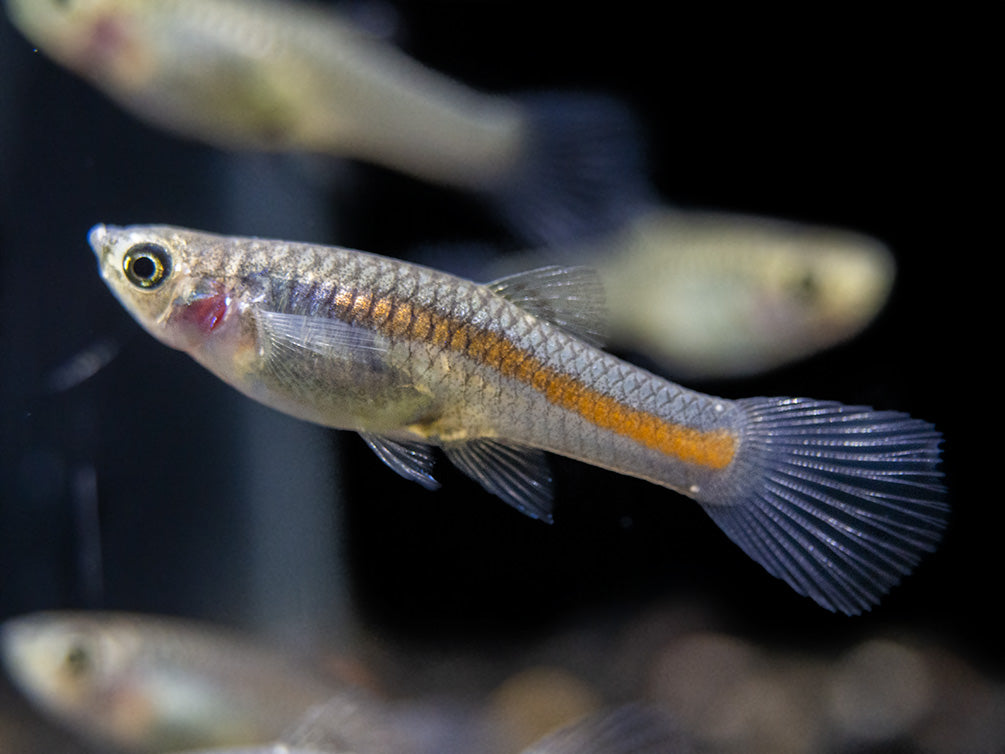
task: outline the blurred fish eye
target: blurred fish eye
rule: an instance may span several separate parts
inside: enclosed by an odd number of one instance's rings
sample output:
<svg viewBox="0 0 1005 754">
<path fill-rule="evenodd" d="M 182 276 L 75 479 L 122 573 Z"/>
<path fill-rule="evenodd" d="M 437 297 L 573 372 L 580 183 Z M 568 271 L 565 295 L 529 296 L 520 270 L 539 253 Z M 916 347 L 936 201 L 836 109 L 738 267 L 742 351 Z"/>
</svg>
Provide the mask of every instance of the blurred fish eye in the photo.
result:
<svg viewBox="0 0 1005 754">
<path fill-rule="evenodd" d="M 793 294 L 804 302 L 811 303 L 819 298 L 821 291 L 818 279 L 810 270 L 793 280 L 792 287 Z"/>
<path fill-rule="evenodd" d="M 73 643 L 68 649 L 64 658 L 64 665 L 69 675 L 75 678 L 81 677 L 87 674 L 93 666 L 93 658 L 92 653 L 84 640 L 81 639 Z"/>
<path fill-rule="evenodd" d="M 149 290 L 158 287 L 169 275 L 171 271 L 171 260 L 167 251 L 161 246 L 151 243 L 143 243 L 132 246 L 125 254 L 123 260 L 123 270 L 129 281 L 138 287 Z"/>
</svg>

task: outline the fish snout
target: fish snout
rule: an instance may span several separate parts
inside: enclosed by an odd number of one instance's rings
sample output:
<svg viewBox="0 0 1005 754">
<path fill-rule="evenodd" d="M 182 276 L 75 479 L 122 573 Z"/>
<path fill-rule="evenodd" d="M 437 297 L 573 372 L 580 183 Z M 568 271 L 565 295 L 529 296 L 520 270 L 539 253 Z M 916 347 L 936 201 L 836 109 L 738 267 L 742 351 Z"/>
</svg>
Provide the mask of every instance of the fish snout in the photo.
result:
<svg viewBox="0 0 1005 754">
<path fill-rule="evenodd" d="M 97 257 L 101 260 L 107 247 L 107 243 L 109 234 L 105 225 L 99 223 L 92 228 L 88 234 L 88 241 Z"/>
</svg>

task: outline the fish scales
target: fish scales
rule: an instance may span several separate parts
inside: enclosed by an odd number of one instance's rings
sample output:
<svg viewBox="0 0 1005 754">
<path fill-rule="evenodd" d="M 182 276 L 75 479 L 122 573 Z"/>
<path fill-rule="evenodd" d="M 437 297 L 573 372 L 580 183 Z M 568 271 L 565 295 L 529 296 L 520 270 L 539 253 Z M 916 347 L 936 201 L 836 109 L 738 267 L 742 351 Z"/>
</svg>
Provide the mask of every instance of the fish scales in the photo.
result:
<svg viewBox="0 0 1005 754">
<path fill-rule="evenodd" d="M 89 235 L 104 279 L 128 310 L 157 338 L 184 351 L 233 386 L 265 404 L 312 422 L 359 432 L 380 458 L 398 473 L 433 489 L 431 445 L 441 447 L 450 461 L 492 493 L 530 515 L 550 520 L 551 488 L 544 452 L 551 452 L 650 481 L 692 497 L 741 548 L 773 574 L 829 609 L 855 613 L 869 608 L 939 541 L 947 513 L 938 465 L 941 436 L 929 424 L 898 413 L 805 398 L 770 397 L 729 400 L 692 391 L 614 357 L 589 343 L 599 289 L 594 278 L 578 268 L 551 267 L 520 273 L 482 285 L 422 266 L 348 249 L 207 234 L 168 226 L 98 227 Z"/>
</svg>

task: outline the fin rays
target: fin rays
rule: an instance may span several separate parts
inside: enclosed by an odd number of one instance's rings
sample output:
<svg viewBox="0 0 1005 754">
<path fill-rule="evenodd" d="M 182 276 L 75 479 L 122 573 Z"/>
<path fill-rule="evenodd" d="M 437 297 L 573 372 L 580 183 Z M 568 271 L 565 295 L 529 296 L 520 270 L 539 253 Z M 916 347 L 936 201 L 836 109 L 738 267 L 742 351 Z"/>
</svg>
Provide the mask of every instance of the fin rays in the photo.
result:
<svg viewBox="0 0 1005 754">
<path fill-rule="evenodd" d="M 702 503 L 706 511 L 739 546 L 774 575 L 827 608 L 853 614 L 866 610 L 915 566 L 923 552 L 934 550 L 948 515 L 937 470 L 940 436 L 927 424 L 894 412 L 874 412 L 868 409 L 805 399 L 759 399 L 739 401 L 750 417 L 743 460 L 738 459 L 736 502 L 724 504 Z M 758 479 L 750 490 L 749 479 Z"/>
</svg>

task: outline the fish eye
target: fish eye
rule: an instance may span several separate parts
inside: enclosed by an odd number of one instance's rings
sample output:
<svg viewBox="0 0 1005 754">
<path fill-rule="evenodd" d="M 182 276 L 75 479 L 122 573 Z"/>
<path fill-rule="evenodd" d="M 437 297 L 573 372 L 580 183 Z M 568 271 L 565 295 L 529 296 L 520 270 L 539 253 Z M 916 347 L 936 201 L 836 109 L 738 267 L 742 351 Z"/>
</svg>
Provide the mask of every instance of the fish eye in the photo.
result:
<svg viewBox="0 0 1005 754">
<path fill-rule="evenodd" d="M 812 272 L 807 272 L 793 280 L 791 284 L 793 293 L 797 298 L 805 303 L 811 303 L 817 300 L 821 292 L 819 282 Z"/>
<path fill-rule="evenodd" d="M 64 661 L 66 669 L 72 677 L 80 677 L 88 673 L 93 664 L 92 657 L 90 652 L 83 642 L 77 642 L 68 648 Z"/>
<path fill-rule="evenodd" d="M 158 287 L 169 275 L 171 271 L 171 260 L 169 254 L 162 246 L 151 243 L 143 243 L 132 246 L 123 257 L 123 270 L 129 281 L 138 287 L 149 290 Z"/>
</svg>

